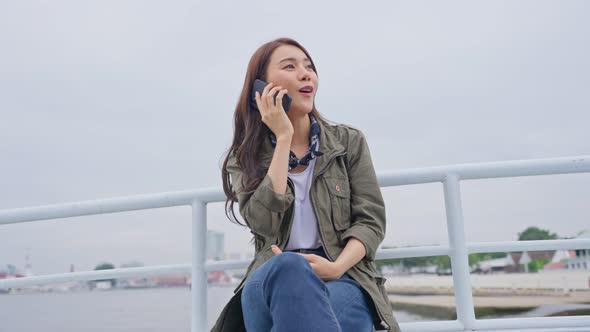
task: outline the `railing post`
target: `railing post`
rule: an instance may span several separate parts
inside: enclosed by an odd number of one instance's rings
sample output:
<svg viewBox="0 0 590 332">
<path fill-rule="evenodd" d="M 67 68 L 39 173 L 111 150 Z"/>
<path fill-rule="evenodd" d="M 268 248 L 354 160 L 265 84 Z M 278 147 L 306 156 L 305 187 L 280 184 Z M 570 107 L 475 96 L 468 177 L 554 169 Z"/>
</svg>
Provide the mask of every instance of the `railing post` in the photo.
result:
<svg viewBox="0 0 590 332">
<path fill-rule="evenodd" d="M 192 264 L 191 287 L 191 299 L 192 305 L 191 310 L 192 314 L 191 329 L 192 332 L 201 332 L 207 330 L 207 274 L 205 269 L 206 261 L 207 220 L 207 205 L 199 200 L 194 200 L 192 204 Z"/>
<path fill-rule="evenodd" d="M 453 281 L 455 292 L 455 297 L 457 318 L 463 325 L 466 330 L 475 329 L 476 324 L 472 294 L 468 256 L 465 236 L 463 215 L 462 210 L 459 177 L 455 174 L 450 173 L 446 176 L 443 182 L 447 223 L 447 229 L 449 240 L 449 244 L 451 255 L 451 264 Z"/>
</svg>

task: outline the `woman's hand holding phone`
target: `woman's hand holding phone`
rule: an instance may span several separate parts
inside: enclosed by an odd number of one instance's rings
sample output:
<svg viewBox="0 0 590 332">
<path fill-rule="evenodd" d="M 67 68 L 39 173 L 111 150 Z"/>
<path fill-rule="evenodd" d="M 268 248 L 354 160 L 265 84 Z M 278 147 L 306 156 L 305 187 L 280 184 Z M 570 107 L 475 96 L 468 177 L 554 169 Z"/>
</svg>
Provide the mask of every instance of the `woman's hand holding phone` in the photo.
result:
<svg viewBox="0 0 590 332">
<path fill-rule="evenodd" d="M 283 97 L 288 91 L 280 86 L 272 87 L 274 85 L 271 81 L 264 89 L 261 96 L 256 90 L 255 96 L 257 107 L 261 114 L 262 121 L 268 126 L 275 135 L 277 139 L 284 137 L 292 138 L 294 131 L 292 124 L 285 111 L 281 102 L 275 103 L 274 96 L 278 90 L 279 92 L 275 100 L 281 101 Z"/>
</svg>

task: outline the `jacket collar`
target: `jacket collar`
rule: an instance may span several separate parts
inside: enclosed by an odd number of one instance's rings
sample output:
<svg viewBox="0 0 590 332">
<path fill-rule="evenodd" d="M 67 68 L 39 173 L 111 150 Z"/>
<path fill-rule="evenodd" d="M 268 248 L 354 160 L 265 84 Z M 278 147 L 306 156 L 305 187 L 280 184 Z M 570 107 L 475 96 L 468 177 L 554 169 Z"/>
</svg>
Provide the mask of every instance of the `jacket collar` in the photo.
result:
<svg viewBox="0 0 590 332">
<path fill-rule="evenodd" d="M 320 128 L 319 151 L 325 153 L 321 156 L 316 157 L 316 164 L 314 168 L 313 177 L 315 178 L 320 171 L 326 166 L 333 157 L 342 153 L 345 149 L 341 143 L 339 138 L 336 134 L 337 129 L 337 125 L 330 125 L 325 123 L 320 119 L 316 117 Z M 265 168 L 269 167 L 274 153 L 274 149 L 271 142 L 270 137 L 266 137 L 264 140 L 260 156 L 262 163 Z"/>
</svg>

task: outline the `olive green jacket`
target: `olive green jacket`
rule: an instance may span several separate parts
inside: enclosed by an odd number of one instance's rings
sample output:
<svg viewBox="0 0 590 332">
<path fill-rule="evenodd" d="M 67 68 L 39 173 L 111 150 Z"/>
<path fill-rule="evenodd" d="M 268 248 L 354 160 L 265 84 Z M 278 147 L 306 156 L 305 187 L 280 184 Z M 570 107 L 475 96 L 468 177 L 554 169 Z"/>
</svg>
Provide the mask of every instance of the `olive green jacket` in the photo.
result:
<svg viewBox="0 0 590 332">
<path fill-rule="evenodd" d="M 317 158 L 313 173 L 310 196 L 319 227 L 319 233 L 325 252 L 331 261 L 335 261 L 343 250 L 349 238 L 354 237 L 364 244 L 367 256 L 346 272 L 367 291 L 375 306 L 374 325 L 375 329 L 396 332 L 400 331 L 399 326 L 393 315 L 384 286 L 385 279 L 377 271 L 373 262 L 376 251 L 385 236 L 386 226 L 386 216 L 384 203 L 365 136 L 360 130 L 342 124 L 330 125 L 318 120 L 321 129 L 319 150 L 325 154 Z M 234 291 L 234 295 L 222 311 L 211 332 L 228 332 L 245 331 L 241 307 L 241 291 L 246 281 L 253 271 L 274 256 L 270 246 L 274 244 L 282 249 L 286 248 L 293 219 L 294 186 L 289 178 L 286 194 L 275 193 L 268 173 L 253 192 L 241 192 L 241 169 L 237 164 L 236 153 L 232 151 L 226 168 L 230 175 L 238 200 L 240 213 L 254 235 L 255 243 L 255 257 L 249 266 L 245 277 Z M 260 158 L 266 170 L 270 165 L 274 151 L 270 139 L 264 141 Z"/>
</svg>

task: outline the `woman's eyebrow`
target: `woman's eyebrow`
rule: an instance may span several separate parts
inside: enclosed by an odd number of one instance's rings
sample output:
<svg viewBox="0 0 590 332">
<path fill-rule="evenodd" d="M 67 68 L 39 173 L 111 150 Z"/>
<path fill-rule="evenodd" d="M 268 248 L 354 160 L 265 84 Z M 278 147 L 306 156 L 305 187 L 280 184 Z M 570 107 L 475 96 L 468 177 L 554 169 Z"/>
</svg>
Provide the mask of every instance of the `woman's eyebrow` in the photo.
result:
<svg viewBox="0 0 590 332">
<path fill-rule="evenodd" d="M 298 59 L 291 57 L 287 58 L 285 58 L 279 61 L 279 64 L 285 61 L 295 61 Z M 311 62 L 309 58 L 304 58 L 303 61 L 306 62 Z"/>
</svg>

